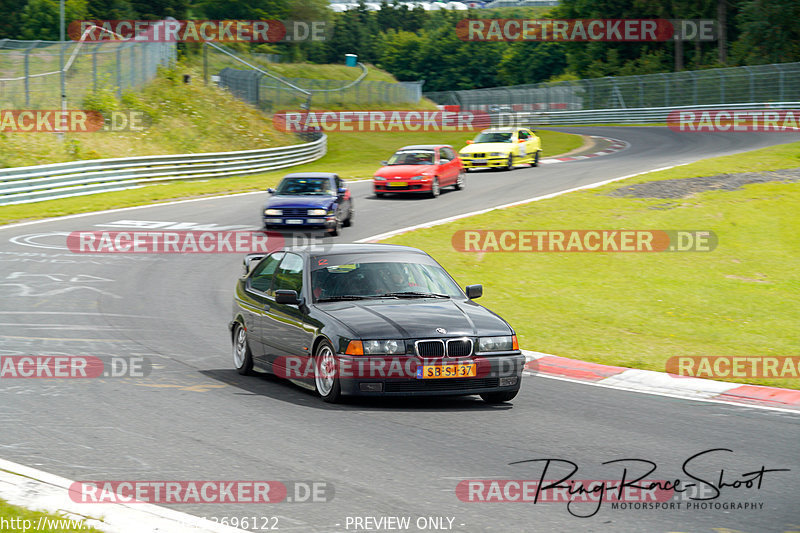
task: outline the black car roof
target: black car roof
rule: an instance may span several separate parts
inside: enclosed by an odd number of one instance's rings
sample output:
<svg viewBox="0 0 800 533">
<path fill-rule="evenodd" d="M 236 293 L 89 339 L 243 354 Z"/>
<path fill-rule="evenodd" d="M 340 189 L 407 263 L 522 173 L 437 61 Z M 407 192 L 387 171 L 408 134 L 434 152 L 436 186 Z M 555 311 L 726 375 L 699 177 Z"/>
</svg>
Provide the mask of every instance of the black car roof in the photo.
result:
<svg viewBox="0 0 800 533">
<path fill-rule="evenodd" d="M 399 252 L 412 253 L 427 255 L 424 251 L 409 246 L 386 244 L 375 244 L 368 243 L 364 244 L 338 244 L 303 246 L 286 246 L 282 250 L 294 252 L 302 255 L 335 254 L 370 253 L 395 253 Z"/>
</svg>

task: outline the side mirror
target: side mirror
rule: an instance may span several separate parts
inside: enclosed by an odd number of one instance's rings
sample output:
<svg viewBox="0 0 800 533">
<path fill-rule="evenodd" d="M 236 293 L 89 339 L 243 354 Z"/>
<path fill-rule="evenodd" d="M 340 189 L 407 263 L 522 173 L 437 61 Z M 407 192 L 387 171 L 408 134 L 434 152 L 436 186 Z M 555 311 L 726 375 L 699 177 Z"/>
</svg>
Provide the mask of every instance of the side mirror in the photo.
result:
<svg viewBox="0 0 800 533">
<path fill-rule="evenodd" d="M 255 254 L 249 254 L 244 257 L 243 262 L 244 275 L 246 275 L 250 272 L 250 268 L 253 263 L 257 262 L 266 257 L 266 254 L 253 253 Z"/>
<path fill-rule="evenodd" d="M 388 165 L 388 161 L 387 161 L 383 160 L 385 161 L 380 161 L 380 163 L 382 166 L 386 166 Z"/>
<path fill-rule="evenodd" d="M 518 139 L 517 143 L 518 141 L 518 143 L 522 143 L 526 141 L 526 139 Z"/>
<path fill-rule="evenodd" d="M 474 140 L 468 140 L 467 139 L 466 144 L 470 145 L 468 144 L 474 144 Z"/>
<path fill-rule="evenodd" d="M 275 294 L 276 303 L 286 305 L 299 305 L 301 302 L 298 296 L 296 291 L 292 290 L 277 290 Z"/>
<path fill-rule="evenodd" d="M 469 285 L 465 287 L 466 296 L 470 299 L 475 299 L 481 297 L 483 293 L 483 287 L 479 283 L 474 285 Z"/>
<path fill-rule="evenodd" d="M 267 191 L 269 194 L 273 194 L 275 193 L 275 189 L 270 187 L 270 188 L 267 189 Z"/>
<path fill-rule="evenodd" d="M 347 191 L 348 190 L 344 187 L 342 187 L 338 189 L 338 194 L 339 196 L 343 196 Z"/>
<path fill-rule="evenodd" d="M 450 160 L 448 159 L 443 159 L 445 158 L 441 159 L 440 158 L 439 164 L 442 165 L 450 162 Z"/>
</svg>

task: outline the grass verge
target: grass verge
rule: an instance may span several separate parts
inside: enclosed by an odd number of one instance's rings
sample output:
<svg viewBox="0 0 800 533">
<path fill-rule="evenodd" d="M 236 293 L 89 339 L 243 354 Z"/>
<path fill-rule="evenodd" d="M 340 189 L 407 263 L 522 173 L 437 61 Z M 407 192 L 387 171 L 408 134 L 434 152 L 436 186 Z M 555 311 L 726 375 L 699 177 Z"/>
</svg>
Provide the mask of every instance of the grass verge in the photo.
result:
<svg viewBox="0 0 800 533">
<path fill-rule="evenodd" d="M 138 131 L 103 131 L 66 134 L 64 141 L 60 141 L 54 133 L 43 132 L 0 133 L 0 167 L 16 167 L 79 160 L 147 155 L 193 153 L 265 148 L 296 143 L 295 136 L 274 130 L 270 120 L 255 108 L 233 97 L 231 93 L 213 86 L 204 86 L 196 72 L 179 65 L 175 70 L 162 70 L 157 78 L 139 93 L 124 93 L 121 100 L 117 99 L 115 91 L 109 87 L 104 87 L 76 107 L 98 111 L 107 117 L 111 112 L 132 110 L 142 113 L 150 125 Z M 193 74 L 194 83 L 184 84 L 181 75 L 184 71 Z"/>
<path fill-rule="evenodd" d="M 792 143 L 732 156 L 719 157 L 517 207 L 505 209 L 398 236 L 386 241 L 419 247 L 431 253 L 463 285 L 482 282 L 487 287 L 481 303 L 498 312 L 517 329 L 523 348 L 604 364 L 660 371 L 671 356 L 800 356 L 800 322 L 796 319 L 800 301 L 800 245 L 794 232 L 800 223 L 800 187 L 795 183 L 752 184 L 735 191 L 710 191 L 675 200 L 607 196 L 607 192 L 631 183 L 749 171 L 773 170 L 800 166 L 800 143 Z M 669 229 L 714 231 L 720 241 L 715 251 L 707 253 L 463 253 L 453 250 L 450 239 L 455 231 L 469 229 Z M 800 379 L 726 379 L 730 381 L 800 389 Z"/>
<path fill-rule="evenodd" d="M 0 209 L 0 224 L 108 209 L 148 204 L 160 201 L 261 190 L 274 185 L 288 172 L 319 171 L 337 172 L 346 179 L 358 179 L 369 178 L 380 165 L 380 161 L 386 159 L 399 147 L 410 144 L 438 142 L 452 145 L 457 149 L 463 146 L 466 139 L 473 137 L 468 133 L 442 133 L 420 132 L 396 133 L 350 133 L 334 132 L 329 135 L 327 155 L 321 160 L 288 169 L 251 176 L 192 181 L 168 182 L 136 189 L 27 204 L 5 206 Z M 542 139 L 545 155 L 555 155 L 567 152 L 582 144 L 580 136 L 542 130 L 538 132 Z"/>
<path fill-rule="evenodd" d="M 9 525 L 8 531 L 44 531 L 52 533 L 101 533 L 99 530 L 85 526 L 82 520 L 66 518 L 58 515 L 33 511 L 18 506 L 12 505 L 0 498 L 0 522 Z"/>
</svg>

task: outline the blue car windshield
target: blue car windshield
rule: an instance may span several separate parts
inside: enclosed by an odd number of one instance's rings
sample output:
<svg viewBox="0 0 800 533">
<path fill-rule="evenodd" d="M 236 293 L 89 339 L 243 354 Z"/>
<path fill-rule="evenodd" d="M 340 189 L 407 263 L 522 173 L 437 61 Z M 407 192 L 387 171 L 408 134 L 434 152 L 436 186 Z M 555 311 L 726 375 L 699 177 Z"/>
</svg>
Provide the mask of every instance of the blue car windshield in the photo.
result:
<svg viewBox="0 0 800 533">
<path fill-rule="evenodd" d="M 283 180 L 276 189 L 276 194 L 281 195 L 334 195 L 329 178 L 289 178 Z"/>
</svg>

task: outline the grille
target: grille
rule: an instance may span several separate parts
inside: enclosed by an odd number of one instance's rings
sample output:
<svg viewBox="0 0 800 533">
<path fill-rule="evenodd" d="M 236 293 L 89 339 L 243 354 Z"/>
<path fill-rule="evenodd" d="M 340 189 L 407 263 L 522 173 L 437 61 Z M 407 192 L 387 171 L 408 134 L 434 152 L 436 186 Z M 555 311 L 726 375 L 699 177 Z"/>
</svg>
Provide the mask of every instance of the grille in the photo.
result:
<svg viewBox="0 0 800 533">
<path fill-rule="evenodd" d="M 472 349 L 472 341 L 469 339 L 453 339 L 447 341 L 447 353 L 449 357 L 465 357 L 471 355 Z"/>
<path fill-rule="evenodd" d="M 283 208 L 282 211 L 284 217 L 305 217 L 307 214 L 307 208 Z"/>
<path fill-rule="evenodd" d="M 455 378 L 434 380 L 428 379 L 420 379 L 397 381 L 387 380 L 385 384 L 385 392 L 409 392 L 463 390 L 482 389 L 487 389 L 499 386 L 499 378 Z"/>
<path fill-rule="evenodd" d="M 432 340 L 428 341 L 418 341 L 415 343 L 416 347 L 417 355 L 421 357 L 444 357 L 445 353 L 445 343 L 441 340 Z"/>
</svg>

